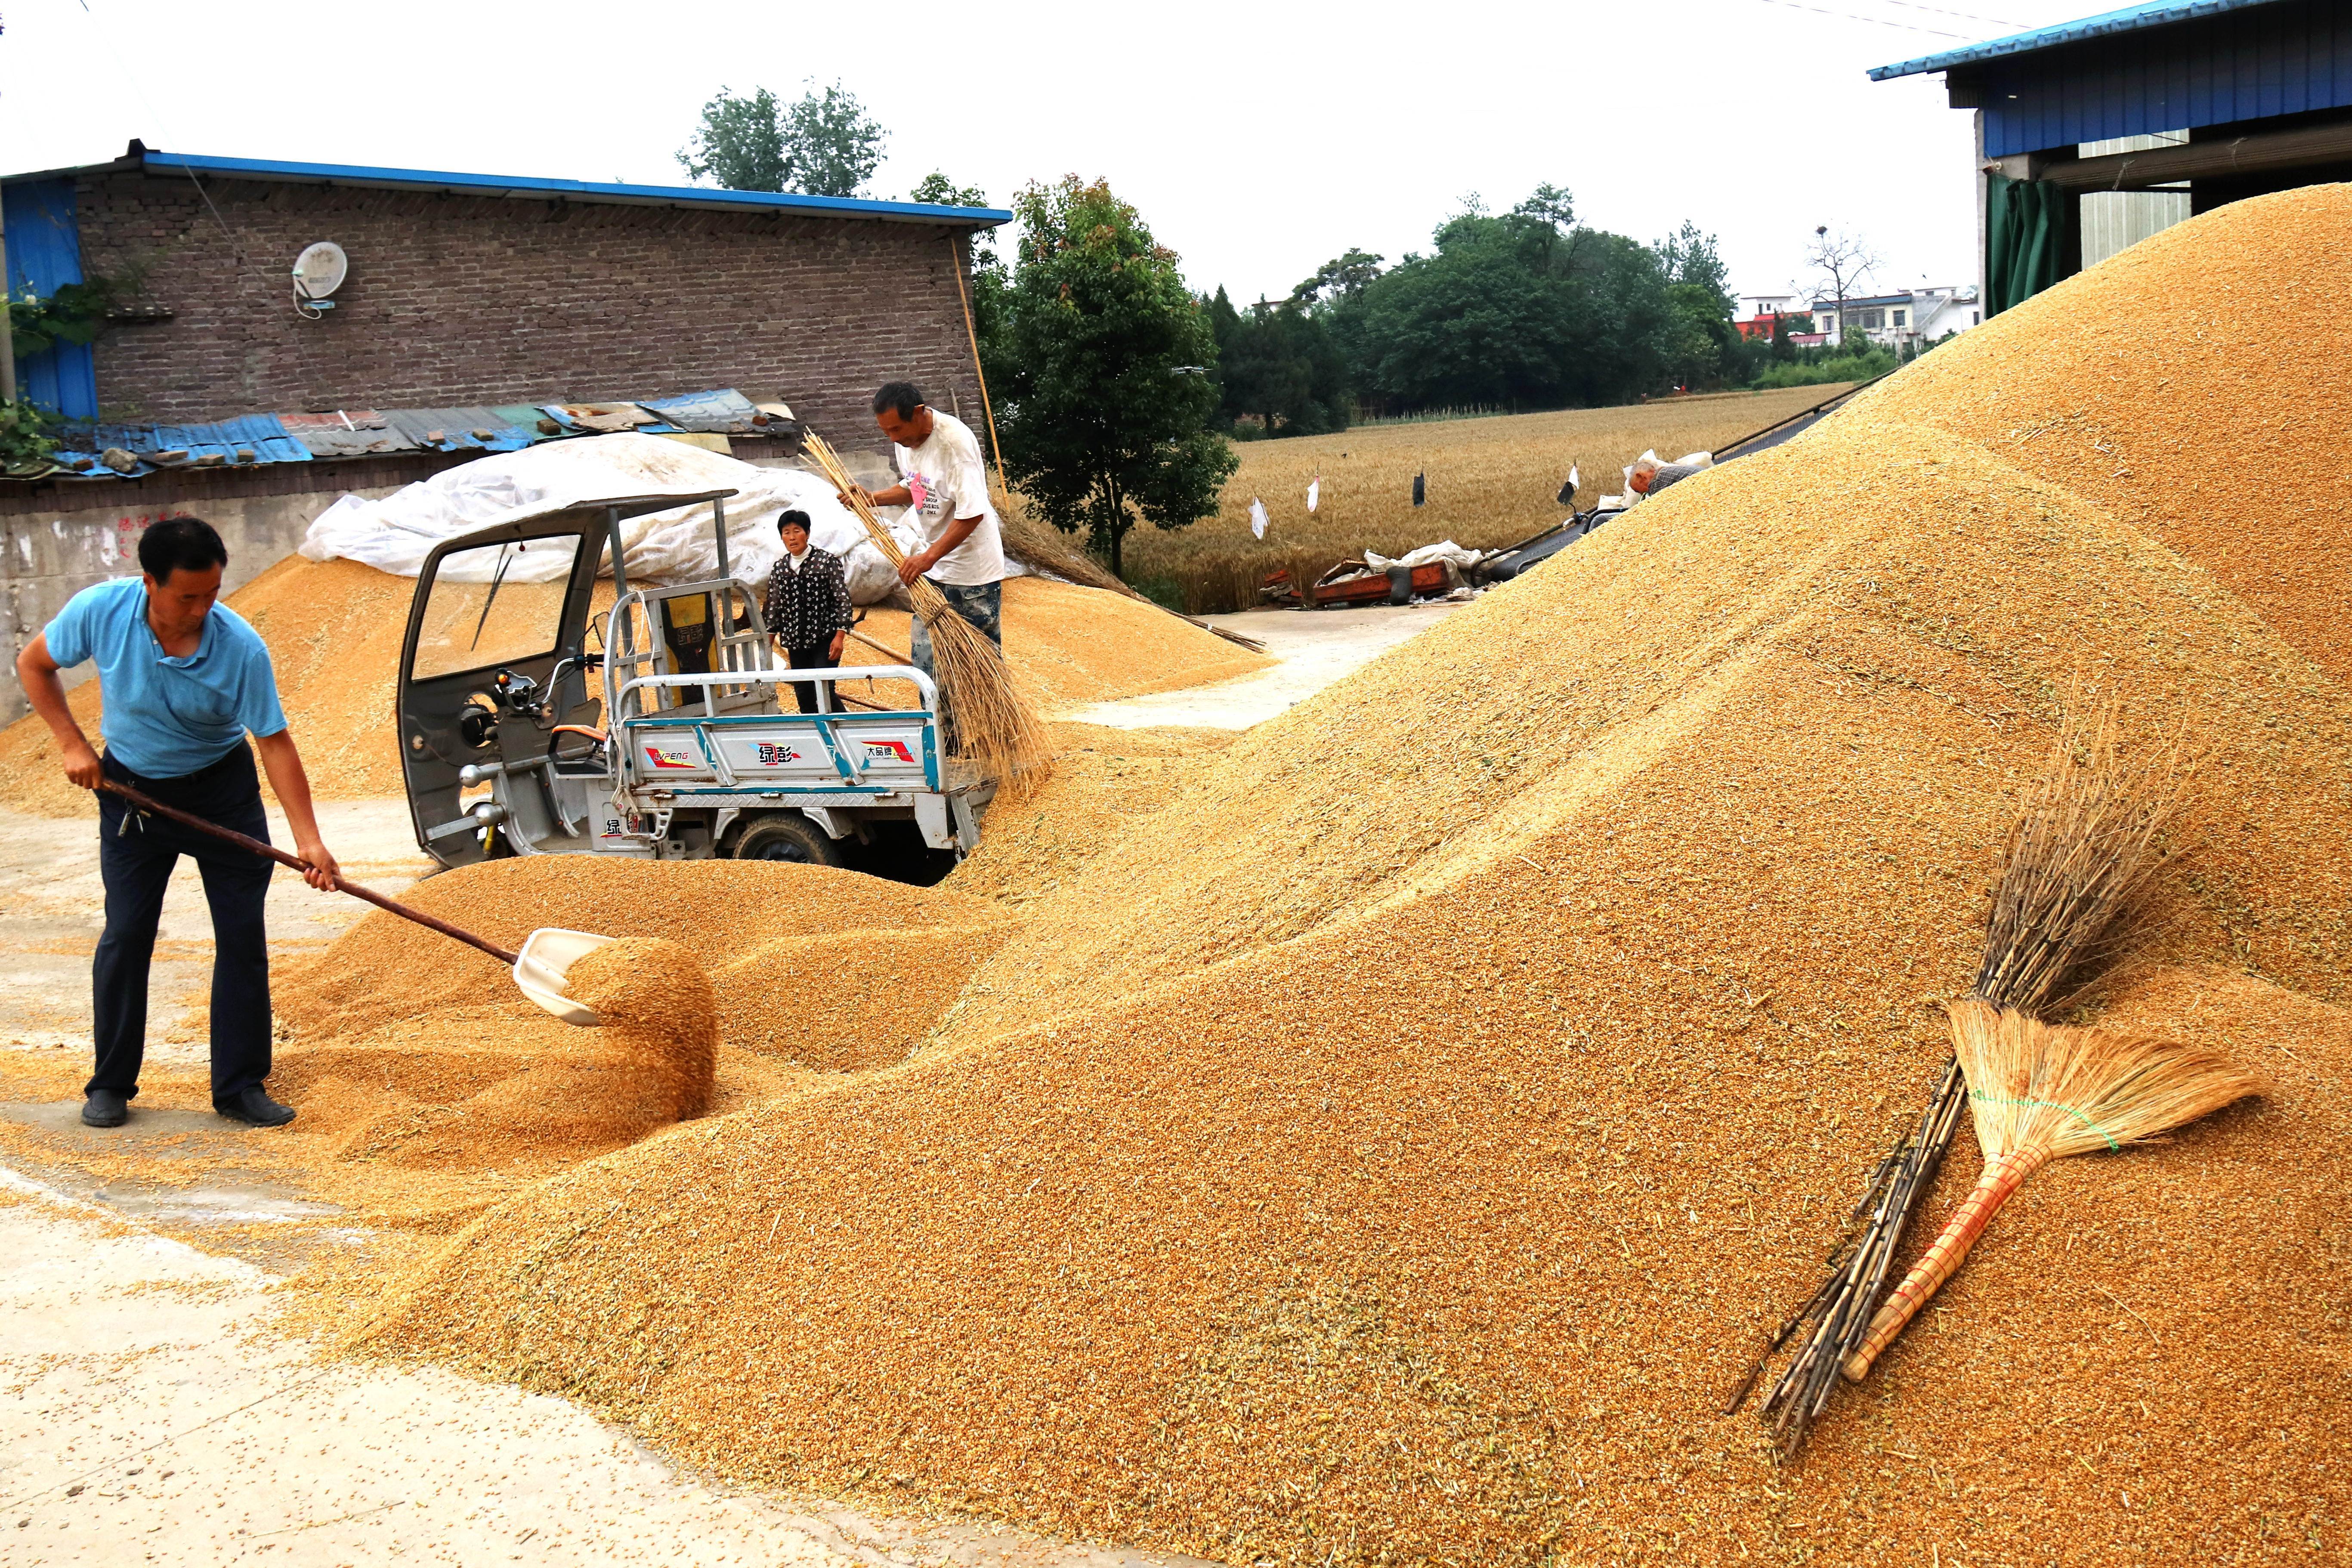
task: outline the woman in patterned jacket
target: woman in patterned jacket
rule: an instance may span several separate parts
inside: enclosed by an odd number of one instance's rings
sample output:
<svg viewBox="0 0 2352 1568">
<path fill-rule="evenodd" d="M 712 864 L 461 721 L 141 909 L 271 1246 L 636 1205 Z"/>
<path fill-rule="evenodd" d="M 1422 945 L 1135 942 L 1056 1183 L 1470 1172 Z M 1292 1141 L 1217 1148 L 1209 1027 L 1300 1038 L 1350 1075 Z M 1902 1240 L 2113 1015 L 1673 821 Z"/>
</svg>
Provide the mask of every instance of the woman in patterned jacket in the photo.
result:
<svg viewBox="0 0 2352 1568">
<path fill-rule="evenodd" d="M 771 574 L 765 597 L 764 616 L 771 637 L 784 649 L 793 668 L 837 668 L 853 613 L 841 560 L 811 543 L 808 515 L 795 509 L 782 513 L 777 522 L 784 552 Z M 806 713 L 818 711 L 818 682 L 795 682 L 800 711 Z M 826 706 L 832 706 L 831 683 L 824 683 Z"/>
</svg>

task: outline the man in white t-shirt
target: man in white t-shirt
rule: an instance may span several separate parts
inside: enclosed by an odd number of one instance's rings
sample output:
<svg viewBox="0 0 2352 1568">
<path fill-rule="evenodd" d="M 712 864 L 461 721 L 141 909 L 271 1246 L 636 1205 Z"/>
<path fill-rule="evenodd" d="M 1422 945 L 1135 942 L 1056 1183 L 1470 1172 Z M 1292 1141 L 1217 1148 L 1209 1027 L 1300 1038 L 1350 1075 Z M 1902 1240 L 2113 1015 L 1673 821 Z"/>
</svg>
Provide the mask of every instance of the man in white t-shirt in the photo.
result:
<svg viewBox="0 0 2352 1568">
<path fill-rule="evenodd" d="M 893 444 L 895 462 L 903 482 L 867 497 L 873 505 L 912 508 L 927 544 L 906 558 L 898 574 L 910 586 L 919 576 L 928 577 L 953 609 L 1002 648 L 1002 584 L 1004 564 L 999 518 L 989 498 L 985 469 L 975 434 L 959 419 L 929 407 L 914 384 L 896 381 L 880 387 L 872 403 L 877 425 Z M 928 626 L 918 616 L 912 629 L 912 655 L 917 665 L 937 679 Z M 952 721 L 945 721 L 948 743 L 952 750 Z"/>
</svg>

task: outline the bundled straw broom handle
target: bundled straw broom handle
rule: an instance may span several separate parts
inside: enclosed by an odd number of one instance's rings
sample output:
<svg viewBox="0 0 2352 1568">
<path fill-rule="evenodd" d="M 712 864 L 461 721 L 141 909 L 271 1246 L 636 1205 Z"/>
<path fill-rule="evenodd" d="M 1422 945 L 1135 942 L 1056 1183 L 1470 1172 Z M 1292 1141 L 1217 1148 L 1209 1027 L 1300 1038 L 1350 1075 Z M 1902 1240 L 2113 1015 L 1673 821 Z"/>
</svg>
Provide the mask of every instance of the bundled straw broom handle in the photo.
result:
<svg viewBox="0 0 2352 1568">
<path fill-rule="evenodd" d="M 105 778 L 95 787 L 121 798 L 142 812 L 168 819 L 307 874 L 311 865 L 265 842 L 160 803 L 135 789 Z M 512 966 L 518 955 L 454 925 L 352 882 L 338 874 L 333 879 L 336 889 L 481 951 L 504 964 Z"/>
<path fill-rule="evenodd" d="M 2053 1156 L 2045 1148 L 2030 1147 L 1995 1157 L 1984 1169 L 1979 1181 L 1926 1253 L 1874 1315 L 1864 1342 L 1842 1364 L 1848 1381 L 1861 1382 L 1875 1360 L 1963 1261 L 1999 1208 Z"/>
</svg>

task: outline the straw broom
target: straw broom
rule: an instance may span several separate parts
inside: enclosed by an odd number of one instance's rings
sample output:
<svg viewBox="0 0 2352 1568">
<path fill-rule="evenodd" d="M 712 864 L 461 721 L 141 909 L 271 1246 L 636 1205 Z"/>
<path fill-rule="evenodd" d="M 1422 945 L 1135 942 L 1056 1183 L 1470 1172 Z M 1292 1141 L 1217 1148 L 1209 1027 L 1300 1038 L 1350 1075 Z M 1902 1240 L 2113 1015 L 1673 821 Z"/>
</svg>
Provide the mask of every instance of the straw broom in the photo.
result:
<svg viewBox="0 0 2352 1568">
<path fill-rule="evenodd" d="M 1986 1163 L 1980 1179 L 1947 1226 L 1874 1317 L 1863 1343 L 1843 1363 L 1845 1378 L 1857 1382 L 1940 1285 L 1953 1274 L 1995 1214 L 2033 1173 L 2053 1159 L 2121 1147 L 2167 1132 L 2263 1089 L 2261 1082 L 2209 1048 L 2142 1039 L 2099 1028 L 2060 1027 L 1973 997 L 1950 1005 L 1958 1059 L 1969 1083 L 1970 1110 Z"/>
<path fill-rule="evenodd" d="M 1760 1378 L 1766 1365 L 1809 1321 L 1813 1325 L 1764 1405 L 1783 1459 L 1793 1457 L 1843 1372 L 1857 1377 L 1935 1288 L 1922 1278 L 1905 1280 L 1901 1321 L 1880 1305 L 1894 1258 L 1938 1173 L 1971 1088 L 1993 1081 L 1994 1063 L 1971 1048 L 1983 1007 L 1997 1018 L 2045 1016 L 2110 973 L 2132 925 L 2147 904 L 2163 863 L 2160 838 L 2181 815 L 2185 773 L 2173 754 L 2137 766 L 2122 759 L 2113 707 L 2093 722 L 2071 717 L 2062 729 L 2052 767 L 2026 799 L 2006 845 L 2003 872 L 1989 915 L 1984 955 L 1969 999 L 1952 1007 L 1957 1052 L 1916 1125 L 1878 1165 L 1852 1219 L 1869 1216 L 1835 1258 L 1822 1287 L 1774 1337 L 1724 1412 L 1735 1411 Z M 1940 1257 L 1956 1267 L 1963 1251 L 1946 1247 Z M 1979 1100 L 1979 1132 L 1989 1126 Z"/>
<path fill-rule="evenodd" d="M 2001 1205 L 2049 1161 L 2147 1141 L 2263 1089 L 2261 1081 L 2210 1049 L 2050 1023 L 2047 1015 L 2111 971 L 2134 922 L 2146 910 L 2162 866 L 2159 840 L 2183 812 L 2186 773 L 2174 752 L 2136 765 L 2122 759 L 2112 706 L 2094 727 L 2070 723 L 2061 737 L 2057 765 L 2013 828 L 1979 974 L 1969 995 L 1947 1006 L 1984 1165 L 1979 1183 L 1922 1258 L 1873 1316 L 1862 1342 L 1843 1358 L 1843 1376 L 1857 1382 L 1962 1260 Z"/>
<path fill-rule="evenodd" d="M 1000 651 L 992 640 L 953 610 L 935 585 L 919 575 L 909 587 L 915 611 L 929 630 L 943 706 L 950 710 L 960 748 L 990 775 L 1004 784 L 1034 784 L 1050 776 L 1052 745 L 1039 717 L 1017 690 Z M 826 441 L 813 431 L 804 434 L 805 448 L 851 505 L 873 542 L 895 569 L 907 558 Z"/>
</svg>

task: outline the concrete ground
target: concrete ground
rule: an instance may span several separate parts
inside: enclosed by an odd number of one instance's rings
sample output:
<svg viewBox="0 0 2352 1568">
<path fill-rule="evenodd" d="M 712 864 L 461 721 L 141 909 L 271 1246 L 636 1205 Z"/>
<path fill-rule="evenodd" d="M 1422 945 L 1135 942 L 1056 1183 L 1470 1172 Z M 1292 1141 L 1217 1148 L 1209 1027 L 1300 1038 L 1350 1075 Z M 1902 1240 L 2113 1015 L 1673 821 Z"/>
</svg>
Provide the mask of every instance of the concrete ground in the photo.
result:
<svg viewBox="0 0 2352 1568">
<path fill-rule="evenodd" d="M 0 1170 L 0 1366 L 10 1397 L 0 1405 L 0 1560 L 14 1564 L 383 1563 L 970 1564 L 1005 1568 L 1174 1568 L 1181 1557 L 1061 1546 L 982 1525 L 876 1520 L 818 1500 L 781 1498 L 719 1487 L 683 1471 L 562 1400 L 467 1381 L 437 1368 L 399 1370 L 321 1360 L 272 1326 L 280 1306 L 274 1279 L 249 1263 L 212 1256 Z"/>
<path fill-rule="evenodd" d="M 1284 711 L 1461 608 L 1461 604 L 1440 602 L 1401 606 L 1317 611 L 1258 610 L 1201 618 L 1265 643 L 1268 653 L 1282 661 L 1273 668 L 1221 683 L 1087 705 L 1055 717 L 1125 729 L 1165 725 L 1244 730 Z"/>
<path fill-rule="evenodd" d="M 985 1564 L 1011 1568 L 1141 1568 L 1190 1559 L 1057 1543 L 978 1525 L 874 1518 L 818 1500 L 740 1492 L 683 1470 L 567 1401 L 464 1381 L 451 1373 L 320 1360 L 310 1343 L 278 1327 L 282 1289 L 255 1232 L 332 1213 L 295 1193 L 224 1174 L 184 1187 L 91 1176 L 67 1163 L 43 1166 L 18 1142 L 0 1170 L 0 1560 L 11 1564 L 487 1563 Z M 89 960 L 102 920 L 95 815 L 73 821 L 16 817 L 0 856 L 0 1047 L 85 1065 L 89 1052 Z M 1279 666 L 1224 685 L 1096 705 L 1068 717 L 1128 727 L 1176 724 L 1244 729 L 1299 701 L 1458 607 L 1444 605 L 1214 617 L 1267 643 Z M 211 933 L 197 876 L 184 862 L 167 897 L 151 992 L 150 1062 L 188 1068 L 204 1062 Z M 394 896 L 425 872 L 402 801 L 357 801 L 324 806 L 321 827 L 349 875 Z M 368 910 L 356 900 L 315 892 L 281 872 L 268 898 L 275 953 L 312 952 Z M 251 1133 L 198 1110 L 135 1108 L 131 1135 L 222 1164 Z M 124 1135 L 81 1129 L 77 1100 L 0 1104 L 0 1120 L 87 1154 Z"/>
</svg>

